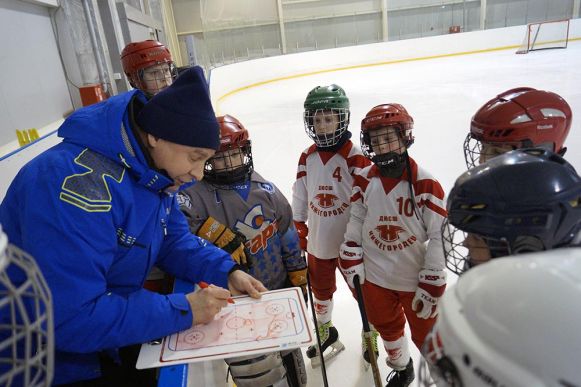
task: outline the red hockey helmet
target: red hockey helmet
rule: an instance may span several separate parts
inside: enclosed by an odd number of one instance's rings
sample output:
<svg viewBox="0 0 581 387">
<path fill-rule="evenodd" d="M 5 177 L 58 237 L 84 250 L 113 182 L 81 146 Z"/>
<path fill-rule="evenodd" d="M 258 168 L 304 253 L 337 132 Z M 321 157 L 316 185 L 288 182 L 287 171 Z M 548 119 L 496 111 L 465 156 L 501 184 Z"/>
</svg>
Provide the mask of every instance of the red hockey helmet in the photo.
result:
<svg viewBox="0 0 581 387">
<path fill-rule="evenodd" d="M 485 161 L 494 155 L 486 155 L 486 151 L 482 149 L 484 144 L 503 146 L 507 150 L 528 147 L 541 147 L 562 154 L 567 150 L 563 146 L 570 129 L 572 120 L 572 112 L 570 107 L 564 99 L 555 93 L 527 87 L 522 87 L 509 90 L 490 100 L 479 109 L 472 118 L 470 131 L 464 143 L 464 150 L 467 166 L 471 168 L 483 160 Z"/>
<path fill-rule="evenodd" d="M 145 41 L 129 43 L 122 51 L 121 58 L 123 69 L 132 86 L 136 88 L 143 89 L 142 82 L 142 71 L 149 67 L 160 64 L 167 63 L 174 74 L 172 55 L 168 48 L 160 42 L 153 40 L 145 40 Z"/>
<path fill-rule="evenodd" d="M 407 150 L 413 144 L 414 140 L 412 132 L 414 122 L 413 119 L 402 105 L 393 103 L 376 106 L 369 111 L 361 123 L 361 142 L 362 150 L 365 156 L 371 159 L 377 154 L 372 148 L 369 133 L 371 130 L 383 127 L 396 127 L 399 129 L 398 134 Z"/>
<path fill-rule="evenodd" d="M 238 147 L 240 148 L 249 144 L 250 144 L 249 133 L 239 120 L 234 117 L 229 115 L 217 117 L 217 119 L 220 126 L 220 147 L 218 151 L 224 151 Z"/>
<path fill-rule="evenodd" d="M 220 147 L 214 156 L 207 162 L 205 167 L 204 178 L 213 184 L 222 185 L 226 185 L 236 183 L 250 177 L 253 170 L 253 163 L 250 138 L 247 130 L 238 119 L 229 115 L 217 117 L 220 128 Z M 232 151 L 239 149 L 239 154 Z"/>
</svg>

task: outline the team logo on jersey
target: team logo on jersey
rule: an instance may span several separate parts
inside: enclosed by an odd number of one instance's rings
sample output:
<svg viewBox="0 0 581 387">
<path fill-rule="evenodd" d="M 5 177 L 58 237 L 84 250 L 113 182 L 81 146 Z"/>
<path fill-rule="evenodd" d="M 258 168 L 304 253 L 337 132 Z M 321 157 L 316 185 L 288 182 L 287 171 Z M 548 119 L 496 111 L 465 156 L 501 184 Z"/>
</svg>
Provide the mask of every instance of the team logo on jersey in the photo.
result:
<svg viewBox="0 0 581 387">
<path fill-rule="evenodd" d="M 334 206 L 335 202 L 336 201 L 340 199 L 336 196 L 336 195 L 328 193 L 319 193 L 314 197 L 318 202 L 318 203 L 321 208 L 329 208 Z"/>
<path fill-rule="evenodd" d="M 415 235 L 411 235 L 406 238 L 406 234 L 410 234 L 407 230 L 398 224 L 388 223 L 381 223 L 369 231 L 368 235 L 371 241 L 380 249 L 386 251 L 393 251 L 402 250 L 414 244 L 417 239 Z M 398 216 L 379 216 L 379 222 L 383 221 L 398 222 Z"/>
<path fill-rule="evenodd" d="M 270 183 L 267 182 L 263 183 L 258 183 L 258 187 L 267 192 L 270 194 L 274 194 L 275 193 L 275 189 L 273 185 Z"/>
<path fill-rule="evenodd" d="M 349 208 L 349 204 L 342 201 L 339 197 L 332 193 L 322 192 L 315 195 L 309 204 L 309 208 L 317 215 L 324 217 L 336 216 L 345 213 Z M 332 190 L 332 186 L 319 186 L 319 190 Z"/>
<path fill-rule="evenodd" d="M 262 205 L 258 204 L 249 210 L 242 221 L 238 220 L 234 226 L 235 229 L 243 234 L 248 240 L 246 243 L 247 247 L 252 254 L 256 254 L 259 250 L 267 248 L 268 242 L 275 234 L 278 230 L 278 224 L 275 219 L 267 219 L 264 215 L 262 208 Z"/>
<path fill-rule="evenodd" d="M 189 197 L 185 194 L 181 192 L 178 192 L 176 196 L 176 200 L 179 207 L 187 207 L 185 208 L 191 209 L 191 201 Z"/>
<path fill-rule="evenodd" d="M 382 224 L 375 228 L 379 233 L 379 237 L 386 242 L 393 242 L 399 239 L 399 234 L 406 231 L 405 229 L 399 226 L 395 225 L 390 225 Z"/>
</svg>

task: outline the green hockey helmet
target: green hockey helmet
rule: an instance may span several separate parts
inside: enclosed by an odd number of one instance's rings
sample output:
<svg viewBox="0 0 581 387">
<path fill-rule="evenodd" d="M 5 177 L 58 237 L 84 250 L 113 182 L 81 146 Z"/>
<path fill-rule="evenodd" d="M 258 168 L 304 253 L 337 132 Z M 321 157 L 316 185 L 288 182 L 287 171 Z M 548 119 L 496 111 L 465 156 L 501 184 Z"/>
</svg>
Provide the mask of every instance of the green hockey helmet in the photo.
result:
<svg viewBox="0 0 581 387">
<path fill-rule="evenodd" d="M 308 136 L 314 141 L 317 146 L 322 148 L 331 147 L 338 143 L 342 136 L 347 130 L 349 123 L 350 114 L 349 107 L 350 107 L 349 100 L 344 90 L 338 85 L 333 84 L 328 86 L 317 86 L 308 93 L 304 103 L 304 118 L 305 130 Z"/>
</svg>

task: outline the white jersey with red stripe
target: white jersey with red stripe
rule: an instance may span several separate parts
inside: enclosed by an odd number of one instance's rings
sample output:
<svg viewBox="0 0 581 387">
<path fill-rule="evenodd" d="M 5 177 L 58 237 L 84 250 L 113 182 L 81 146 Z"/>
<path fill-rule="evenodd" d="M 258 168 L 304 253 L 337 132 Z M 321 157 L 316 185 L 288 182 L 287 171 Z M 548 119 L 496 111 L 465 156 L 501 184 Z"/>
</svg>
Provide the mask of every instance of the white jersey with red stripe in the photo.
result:
<svg viewBox="0 0 581 387">
<path fill-rule="evenodd" d="M 298 166 L 297 178 L 293 186 L 293 192 L 292 207 L 294 220 L 307 223 L 309 230 L 307 251 L 318 258 L 323 259 L 331 259 L 339 257 L 339 248 L 342 242 L 349 216 L 349 212 L 351 192 L 354 176 L 371 163 L 367 158 L 363 156 L 361 150 L 349 140 L 335 152 L 319 151 L 314 144 L 301 154 Z"/>
<path fill-rule="evenodd" d="M 345 241 L 352 241 L 363 247 L 366 280 L 385 288 L 401 291 L 415 291 L 418 283 L 418 272 L 424 268 L 443 271 L 445 265 L 441 237 L 441 227 L 447 215 L 444 199 L 444 192 L 439 182 L 413 160 L 409 158 L 412 175 L 413 194 L 415 199 L 415 209 L 412 203 L 407 171 L 398 179 L 381 176 L 379 168 L 373 165 L 362 170 L 360 175 L 355 177 L 351 200 L 350 218 L 345 235 Z"/>
</svg>

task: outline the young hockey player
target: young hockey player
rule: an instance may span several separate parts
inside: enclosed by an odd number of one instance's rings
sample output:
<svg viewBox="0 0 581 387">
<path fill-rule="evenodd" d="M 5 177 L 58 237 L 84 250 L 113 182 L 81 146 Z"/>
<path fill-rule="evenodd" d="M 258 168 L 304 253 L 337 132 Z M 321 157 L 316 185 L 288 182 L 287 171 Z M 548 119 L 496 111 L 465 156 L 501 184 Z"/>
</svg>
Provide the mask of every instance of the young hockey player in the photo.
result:
<svg viewBox="0 0 581 387">
<path fill-rule="evenodd" d="M 364 169 L 355 178 L 351 200 L 350 218 L 340 252 L 340 267 L 352 288 L 355 275 L 359 276 L 369 320 L 381 334 L 387 354 L 386 364 L 394 370 L 387 377 L 387 387 L 408 386 L 414 379 L 414 368 L 404 331 L 406 318 L 410 325 L 413 341 L 419 349 L 435 320 L 438 300 L 444 293 L 446 282 L 440 230 L 446 215 L 444 207 L 444 193 L 439 183 L 410 157 L 407 151 L 414 141 L 412 134 L 413 120 L 404 107 L 397 103 L 379 105 L 371 109 L 361 123 L 361 142 L 363 152 L 374 164 Z"/>
<path fill-rule="evenodd" d="M 242 264 L 247 259 L 246 266 L 250 274 L 261 281 L 269 290 L 295 286 L 301 287 L 306 297 L 306 263 L 300 251 L 297 233 L 293 225 L 291 208 L 284 196 L 276 186 L 254 171 L 251 144 L 248 131 L 236 118 L 227 115 L 218 118 L 221 134 L 220 147 L 216 154 L 206 163 L 203 180 L 179 194 L 178 200 L 193 233 L 236 255 L 243 255 Z M 306 385 L 306 373 L 301 351 L 295 350 L 227 360 L 236 385 L 257 387 L 274 385 L 281 386 L 281 380 L 286 380 L 290 387 Z"/>
<path fill-rule="evenodd" d="M 124 71 L 132 86 L 144 92 L 149 98 L 171 85 L 177 76 L 178 72 L 174 65 L 170 51 L 162 44 L 154 40 L 147 40 L 139 42 L 129 43 L 122 51 L 121 58 Z M 164 273 L 155 266 L 148 276 L 145 286 L 147 289 L 165 293 L 171 292 L 173 285 L 173 278 Z M 228 233 L 222 236 L 219 247 L 221 247 L 232 256 L 237 263 L 244 265 L 246 261 L 244 246 L 240 239 L 234 240 L 235 234 Z M 187 68 L 181 68 L 181 72 L 187 71 Z"/>
<path fill-rule="evenodd" d="M 333 294 L 336 290 L 335 272 L 338 265 L 339 249 L 349 216 L 350 196 L 353 177 L 370 163 L 361 153 L 360 149 L 350 141 L 351 134 L 348 130 L 350 116 L 349 101 L 343 89 L 335 84 L 328 86 L 317 86 L 309 92 L 304 103 L 304 120 L 305 130 L 314 143 L 301 154 L 298 165 L 297 178 L 293 186 L 293 195 L 292 206 L 295 223 L 301 242 L 301 249 L 308 254 L 308 268 L 324 357 L 328 360 L 345 348 L 338 338 L 338 330 L 332 325 Z M 316 346 L 311 346 L 306 350 L 313 366 L 318 366 L 320 362 Z M 327 347 L 332 349 L 325 354 Z"/>
<path fill-rule="evenodd" d="M 536 373 L 539 362 L 534 357 L 540 349 L 543 359 L 555 358 L 546 354 L 554 348 L 559 354 L 558 359 L 561 381 L 574 382 L 565 375 L 578 375 L 576 361 L 565 363 L 561 360 L 571 357 L 570 338 L 576 334 L 561 331 L 565 326 L 545 325 L 548 316 L 559 316 L 559 321 L 576 321 L 580 319 L 567 314 L 574 308 L 565 307 L 559 311 L 554 310 L 548 314 L 539 314 L 537 305 L 561 307 L 562 303 L 542 302 L 542 298 L 556 300 L 564 296 L 545 292 L 560 289 L 566 294 L 573 294 L 579 279 L 573 277 L 581 249 L 560 249 L 581 246 L 581 179 L 573 167 L 560 156 L 546 149 L 521 149 L 506 153 L 466 172 L 458 178 L 448 198 L 448 219 L 442 229 L 447 267 L 458 274 L 468 273 L 460 277 L 455 291 L 450 291 L 443 297 L 438 321 L 426 339 L 422 351 L 438 386 L 453 385 L 491 385 L 489 379 L 476 377 L 471 369 L 479 366 L 485 357 L 489 359 L 503 357 L 502 373 L 494 372 L 495 385 L 551 385 L 552 381 Z M 527 351 L 518 350 L 516 358 L 510 358 L 510 351 L 497 352 L 499 344 L 512 349 L 518 348 L 526 343 L 531 350 Z M 490 334 L 490 324 L 504 327 L 508 335 Z M 433 386 L 425 371 L 420 373 L 420 386 Z M 503 259 L 491 264 L 480 265 L 492 259 L 517 254 L 517 259 Z M 551 338 L 540 343 L 533 338 L 540 335 L 527 336 L 527 332 L 543 332 L 542 338 Z M 514 374 L 524 375 L 523 370 L 531 379 L 502 379 Z M 468 354 L 472 360 L 467 362 L 456 354 Z M 533 254 L 526 253 L 552 249 L 560 251 Z M 485 343 L 489 351 L 483 351 L 479 342 Z M 514 313 L 514 304 L 519 304 L 519 313 Z M 537 292 L 541 280 L 544 292 Z M 558 262 L 570 260 L 564 267 Z M 523 325 L 534 329 L 519 330 Z M 493 306 L 494 312 L 486 309 L 487 305 Z M 478 315 L 486 315 L 487 319 L 479 319 Z M 457 329 L 461 325 L 473 329 Z M 461 331 L 469 335 L 457 335 Z"/>
<path fill-rule="evenodd" d="M 552 92 L 525 87 L 505 91 L 482 106 L 472 118 L 470 131 L 464 142 L 464 153 L 467 167 L 471 168 L 490 159 L 495 156 L 515 149 L 531 147 L 542 147 L 563 155 L 566 151 L 564 144 L 572 123 L 572 115 L 571 108 L 563 98 Z"/>
<path fill-rule="evenodd" d="M 532 148 L 508 152 L 466 172 L 458 178 L 448 198 L 448 219 L 442 229 L 447 267 L 457 274 L 461 274 L 472 267 L 495 258 L 527 252 L 546 250 L 581 244 L 581 179 L 573 167 L 560 156 L 550 151 L 538 148 Z"/>
<path fill-rule="evenodd" d="M 163 44 L 154 40 L 145 40 L 145 41 L 129 43 L 122 51 L 121 58 L 123 69 L 132 87 L 143 91 L 149 97 L 153 96 L 170 85 L 171 85 L 177 74 L 170 52 Z"/>
</svg>

